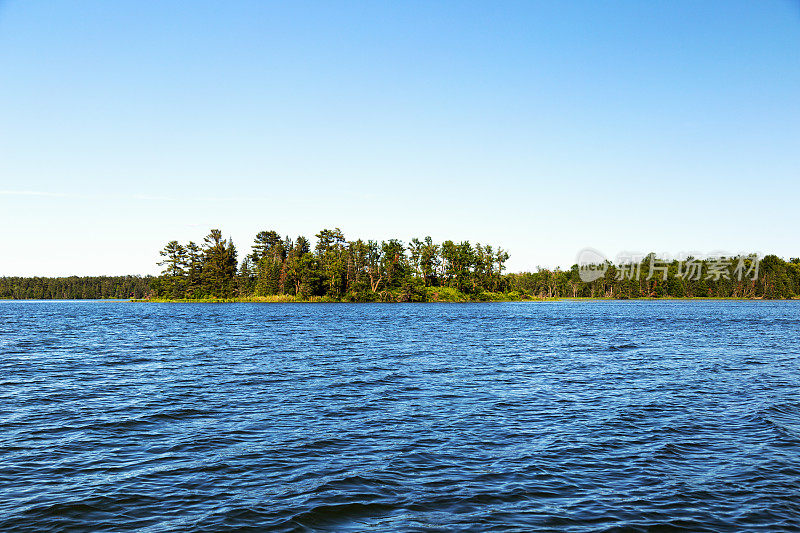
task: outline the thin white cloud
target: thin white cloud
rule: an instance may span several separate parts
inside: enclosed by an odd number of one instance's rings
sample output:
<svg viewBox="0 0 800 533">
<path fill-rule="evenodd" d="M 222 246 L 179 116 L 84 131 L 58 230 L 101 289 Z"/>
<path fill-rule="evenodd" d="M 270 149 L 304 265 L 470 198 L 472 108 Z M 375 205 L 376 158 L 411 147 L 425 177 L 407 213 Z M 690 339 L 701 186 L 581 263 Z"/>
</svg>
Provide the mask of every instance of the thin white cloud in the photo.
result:
<svg viewBox="0 0 800 533">
<path fill-rule="evenodd" d="M 82 199 L 105 200 L 126 200 L 149 201 L 176 201 L 209 202 L 241 203 L 250 202 L 262 202 L 269 201 L 271 198 L 254 196 L 248 197 L 227 197 L 223 196 L 213 197 L 204 196 L 198 197 L 185 197 L 180 199 L 163 196 L 145 194 L 117 195 L 89 194 L 75 194 L 55 192 L 26 190 L 0 190 L 0 196 L 29 196 Z"/>
<path fill-rule="evenodd" d="M 81 194 L 75 194 L 55 192 L 26 190 L 0 190 L 0 196 L 30 196 L 47 197 L 64 198 L 87 199 L 124 200 L 172 201 L 167 197 L 142 194 L 134 194 L 129 196 L 123 195 Z"/>
<path fill-rule="evenodd" d="M 18 190 L 0 190 L 0 195 L 13 196 L 32 196 L 55 197 L 76 197 L 74 195 L 63 193 L 50 192 L 42 191 Z"/>
<path fill-rule="evenodd" d="M 164 201 L 173 201 L 173 199 L 166 197 L 141 194 L 135 194 L 130 198 L 137 200 L 143 200 Z"/>
</svg>

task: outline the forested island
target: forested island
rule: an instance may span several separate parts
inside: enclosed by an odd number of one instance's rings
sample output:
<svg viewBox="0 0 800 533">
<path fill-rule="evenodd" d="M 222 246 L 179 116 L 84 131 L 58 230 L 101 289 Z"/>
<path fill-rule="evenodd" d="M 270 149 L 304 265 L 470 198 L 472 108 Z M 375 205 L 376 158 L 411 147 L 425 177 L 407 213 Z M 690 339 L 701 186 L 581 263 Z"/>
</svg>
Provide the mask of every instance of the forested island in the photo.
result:
<svg viewBox="0 0 800 533">
<path fill-rule="evenodd" d="M 116 298 L 156 301 L 229 301 L 416 302 L 507 301 L 562 298 L 747 298 L 784 299 L 800 297 L 800 258 L 786 261 L 772 254 L 755 260 L 753 256 L 662 262 L 652 253 L 633 264 L 602 264 L 603 276 L 586 283 L 577 264 L 568 270 L 539 268 L 535 272 L 507 273 L 508 252 L 499 247 L 452 240 L 436 243 L 429 237 L 412 239 L 407 243 L 394 239 L 383 241 L 347 240 L 341 230 L 337 228 L 319 231 L 313 249 L 309 239 L 282 237 L 274 230 L 259 231 L 247 254 L 240 259 L 236 246 L 217 229 L 212 229 L 200 244 L 171 241 L 160 251 L 162 272 L 160 276 L 24 277 L 0 277 L 0 299 L 85 299 Z"/>
</svg>

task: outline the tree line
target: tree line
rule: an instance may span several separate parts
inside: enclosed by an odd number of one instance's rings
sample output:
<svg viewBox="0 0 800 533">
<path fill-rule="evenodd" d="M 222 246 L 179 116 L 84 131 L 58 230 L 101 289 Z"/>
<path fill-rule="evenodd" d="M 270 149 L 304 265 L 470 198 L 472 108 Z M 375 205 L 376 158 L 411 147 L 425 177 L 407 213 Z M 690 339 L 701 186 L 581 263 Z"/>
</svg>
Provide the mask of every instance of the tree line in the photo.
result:
<svg viewBox="0 0 800 533">
<path fill-rule="evenodd" d="M 20 277 L 0 277 L 0 299 L 103 299 L 110 298 L 127 299 L 132 298 L 136 299 L 145 297 L 152 293 L 151 284 L 152 276 L 141 276 L 128 275 L 122 276 Z"/>
<path fill-rule="evenodd" d="M 412 239 L 407 244 L 397 239 L 383 241 L 346 239 L 341 229 L 322 229 L 317 235 L 314 248 L 306 237 L 282 237 L 274 230 L 261 231 L 256 236 L 248 252 L 239 262 L 237 249 L 231 239 L 225 238 L 220 230 L 212 229 L 201 244 L 171 241 L 161 250 L 163 273 L 151 284 L 156 298 L 181 299 L 260 297 L 287 295 L 302 299 L 319 299 L 333 301 L 424 301 L 446 299 L 493 299 L 509 290 L 509 278 L 504 273 L 509 254 L 500 247 L 448 240 L 437 244 L 429 237 Z"/>
<path fill-rule="evenodd" d="M 412 239 L 407 243 L 394 239 L 383 241 L 348 240 L 339 228 L 320 230 L 313 248 L 308 238 L 283 238 L 274 230 L 259 231 L 246 255 L 239 262 L 236 246 L 217 229 L 211 230 L 201 245 L 191 242 L 185 245 L 172 240 L 161 250 L 163 273 L 152 284 L 154 297 L 167 299 L 240 298 L 288 295 L 301 299 L 319 299 L 331 301 L 438 301 L 584 297 L 589 298 L 696 297 L 761 298 L 791 298 L 800 295 L 800 259 L 794 258 L 787 262 L 773 254 L 760 258 L 753 256 L 662 261 L 652 253 L 639 262 L 619 265 L 607 262 L 601 266 L 604 276 L 587 282 L 581 278 L 579 265 L 574 265 L 568 270 L 539 268 L 536 272 L 505 273 L 509 253 L 499 247 L 448 240 L 438 244 L 429 237 Z"/>
<path fill-rule="evenodd" d="M 661 298 L 665 297 L 684 298 L 700 297 L 786 299 L 800 296 L 800 257 L 785 261 L 775 255 L 767 255 L 759 259 L 752 256 L 742 256 L 662 262 L 658 261 L 655 254 L 649 254 L 642 261 L 620 265 L 607 262 L 601 265 L 604 276 L 588 282 L 582 280 L 579 266 L 574 264 L 570 270 L 553 269 L 540 269 L 536 271 L 509 275 L 509 286 L 520 293 L 542 298 L 550 297 L 557 298 L 573 297 L 596 298 Z"/>
<path fill-rule="evenodd" d="M 653 253 L 636 263 L 595 265 L 604 275 L 588 282 L 581 278 L 581 268 L 574 264 L 569 270 L 539 268 L 534 272 L 505 273 L 509 254 L 500 247 L 447 240 L 438 244 L 429 237 L 411 239 L 408 244 L 396 239 L 381 241 L 349 239 L 337 228 L 319 231 L 314 246 L 306 237 L 282 237 L 272 229 L 258 232 L 248 252 L 240 259 L 236 246 L 217 229 L 211 230 L 201 244 L 170 241 L 160 252 L 163 271 L 160 276 L 0 277 L 0 299 L 98 299 L 102 298 L 213 299 L 275 297 L 285 296 L 302 300 L 333 301 L 376 301 L 393 302 L 517 300 L 522 299 L 563 298 L 719 297 L 726 298 L 794 298 L 800 296 L 800 257 L 786 261 L 772 254 L 759 259 L 748 257 L 659 262 Z"/>
</svg>

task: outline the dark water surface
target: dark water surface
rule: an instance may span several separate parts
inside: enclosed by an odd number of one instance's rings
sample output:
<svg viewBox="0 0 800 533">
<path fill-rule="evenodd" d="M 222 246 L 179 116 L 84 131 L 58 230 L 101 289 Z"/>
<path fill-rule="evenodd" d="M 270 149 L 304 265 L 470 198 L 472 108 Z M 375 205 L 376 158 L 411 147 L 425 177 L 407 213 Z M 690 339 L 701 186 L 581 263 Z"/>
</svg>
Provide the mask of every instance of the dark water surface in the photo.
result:
<svg viewBox="0 0 800 533">
<path fill-rule="evenodd" d="M 776 531 L 800 529 L 800 302 L 637 302 L 631 301 L 440 305 L 135 304 L 124 302 L 0 302 L 0 531 L 218 531 L 237 530 L 425 531 L 606 530 Z"/>
</svg>

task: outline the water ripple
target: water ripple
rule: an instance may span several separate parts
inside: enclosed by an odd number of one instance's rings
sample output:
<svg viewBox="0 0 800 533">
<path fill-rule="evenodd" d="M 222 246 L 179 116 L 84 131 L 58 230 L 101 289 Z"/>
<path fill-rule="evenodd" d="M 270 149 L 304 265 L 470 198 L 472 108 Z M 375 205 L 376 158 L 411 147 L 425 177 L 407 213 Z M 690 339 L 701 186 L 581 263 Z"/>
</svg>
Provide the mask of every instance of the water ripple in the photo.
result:
<svg viewBox="0 0 800 533">
<path fill-rule="evenodd" d="M 532 531 L 800 531 L 800 355 L 798 302 L 627 302 L 437 305 L 173 305 L 96 302 L 0 303 L 0 530 L 5 531 Z"/>
</svg>

